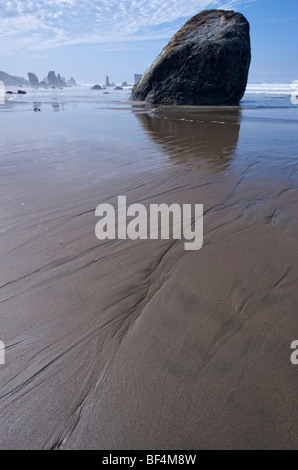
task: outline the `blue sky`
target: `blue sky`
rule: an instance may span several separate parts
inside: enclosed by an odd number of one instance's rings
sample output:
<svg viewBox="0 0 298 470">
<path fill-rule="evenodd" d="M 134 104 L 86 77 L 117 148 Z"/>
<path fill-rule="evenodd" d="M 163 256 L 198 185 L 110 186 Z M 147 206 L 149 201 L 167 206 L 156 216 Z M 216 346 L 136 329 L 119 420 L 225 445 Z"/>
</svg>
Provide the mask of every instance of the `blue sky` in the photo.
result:
<svg viewBox="0 0 298 470">
<path fill-rule="evenodd" d="M 143 73 L 176 31 L 193 15 L 206 8 L 233 9 L 244 14 L 251 24 L 252 60 L 249 82 L 290 82 L 298 79 L 298 55 L 297 51 L 298 37 L 298 0 L 220 0 L 216 1 L 200 0 L 12 0 L 8 1 L 0 0 L 0 69 L 12 74 L 26 77 L 29 71 L 36 73 L 41 81 L 51 69 L 68 78 L 73 75 L 79 83 L 102 83 L 107 73 L 114 82 L 133 81 L 133 73 Z"/>
</svg>

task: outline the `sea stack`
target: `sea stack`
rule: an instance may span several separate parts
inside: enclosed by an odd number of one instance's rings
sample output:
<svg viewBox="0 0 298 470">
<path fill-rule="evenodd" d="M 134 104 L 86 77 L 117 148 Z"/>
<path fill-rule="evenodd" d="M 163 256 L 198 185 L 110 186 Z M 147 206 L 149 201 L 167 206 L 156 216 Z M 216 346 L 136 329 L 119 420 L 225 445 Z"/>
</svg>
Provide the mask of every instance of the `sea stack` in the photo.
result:
<svg viewBox="0 0 298 470">
<path fill-rule="evenodd" d="M 67 79 L 67 83 L 66 81 L 68 87 L 71 87 L 78 86 L 75 79 L 72 77 L 68 80 Z"/>
<path fill-rule="evenodd" d="M 106 76 L 105 86 L 107 87 L 111 87 L 112 85 L 109 80 L 109 78 L 110 77 Z"/>
<path fill-rule="evenodd" d="M 53 87 L 62 87 L 66 86 L 66 82 L 65 78 L 62 78 L 58 72 L 58 75 L 56 77 L 55 71 L 50 71 L 48 74 L 46 81 L 47 85 Z"/>
<path fill-rule="evenodd" d="M 206 10 L 191 18 L 173 37 L 168 44 L 147 70 L 132 91 L 132 99 L 151 102 L 155 104 L 176 105 L 238 105 L 245 92 L 251 58 L 249 23 L 243 15 L 234 11 L 216 10 Z"/>
<path fill-rule="evenodd" d="M 33 87 L 38 87 L 39 85 L 39 80 L 38 78 L 34 73 L 30 72 L 26 75 L 28 75 L 29 83 L 30 86 Z"/>
</svg>

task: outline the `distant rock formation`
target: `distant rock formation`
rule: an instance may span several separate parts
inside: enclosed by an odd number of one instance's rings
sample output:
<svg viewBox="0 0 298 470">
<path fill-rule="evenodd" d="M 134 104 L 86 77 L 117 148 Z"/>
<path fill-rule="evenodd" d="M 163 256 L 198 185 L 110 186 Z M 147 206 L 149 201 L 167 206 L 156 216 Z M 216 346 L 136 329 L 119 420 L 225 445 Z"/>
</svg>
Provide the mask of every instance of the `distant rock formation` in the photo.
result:
<svg viewBox="0 0 298 470">
<path fill-rule="evenodd" d="M 113 89 L 116 90 L 123 90 L 123 88 L 119 86 L 117 86 Z"/>
<path fill-rule="evenodd" d="M 58 72 L 58 76 L 57 76 L 60 88 L 61 87 L 66 87 L 67 85 L 66 86 L 66 81 L 65 77 L 61 77 L 59 73 Z"/>
<path fill-rule="evenodd" d="M 37 87 L 55 87 L 78 86 L 75 80 L 73 77 L 68 81 L 58 73 L 57 77 L 54 71 L 50 71 L 47 76 L 43 81 L 39 82 L 37 75 L 31 72 L 28 73 L 28 80 L 21 77 L 17 77 L 10 75 L 6 72 L 0 71 L 0 79 L 4 84 L 6 86 L 11 86 L 22 87 L 26 86 Z"/>
<path fill-rule="evenodd" d="M 50 86 L 57 86 L 58 84 L 58 78 L 56 76 L 55 71 L 50 71 L 47 76 L 47 84 Z"/>
<path fill-rule="evenodd" d="M 134 74 L 134 83 L 137 84 L 140 80 L 142 78 L 142 74 Z"/>
<path fill-rule="evenodd" d="M 21 77 L 18 77 L 10 75 L 8 73 L 1 71 L 0 72 L 0 81 L 2 81 L 3 82 L 5 86 L 28 86 L 29 84 L 29 82 L 25 79 Z"/>
<path fill-rule="evenodd" d="M 100 90 L 103 88 L 99 85 L 97 84 L 93 86 L 92 85 L 91 90 Z"/>
<path fill-rule="evenodd" d="M 72 76 L 70 80 L 66 81 L 67 80 L 58 73 L 57 77 L 54 71 L 49 71 L 48 76 L 43 79 L 43 81 L 39 82 L 38 77 L 33 73 L 29 72 L 28 74 L 29 82 L 30 86 L 37 87 L 66 87 L 77 86 L 77 84 L 74 78 Z"/>
<path fill-rule="evenodd" d="M 129 84 L 125 81 L 124 81 L 121 86 L 123 87 L 127 87 L 128 85 Z"/>
<path fill-rule="evenodd" d="M 27 92 L 23 90 L 18 90 L 17 94 L 23 94 L 23 95 L 27 94 Z"/>
<path fill-rule="evenodd" d="M 30 72 L 26 75 L 28 75 L 29 83 L 30 86 L 33 87 L 38 87 L 39 85 L 39 80 L 38 78 L 34 73 Z"/>
<path fill-rule="evenodd" d="M 77 86 L 78 86 L 74 78 L 72 76 L 66 83 L 68 87 Z"/>
<path fill-rule="evenodd" d="M 111 87 L 112 85 L 109 81 L 109 77 L 107 76 L 106 75 L 105 87 Z"/>
<path fill-rule="evenodd" d="M 61 78 L 60 74 L 56 75 L 54 71 L 50 71 L 48 74 L 46 82 L 47 84 L 47 86 L 54 87 L 66 87 L 66 82 L 64 78 Z"/>
<path fill-rule="evenodd" d="M 140 100 L 169 105 L 238 105 L 245 91 L 251 57 L 249 23 L 242 14 L 223 10 L 205 10 L 192 18 L 178 31 L 134 87 L 132 93 L 132 99 Z"/>
</svg>

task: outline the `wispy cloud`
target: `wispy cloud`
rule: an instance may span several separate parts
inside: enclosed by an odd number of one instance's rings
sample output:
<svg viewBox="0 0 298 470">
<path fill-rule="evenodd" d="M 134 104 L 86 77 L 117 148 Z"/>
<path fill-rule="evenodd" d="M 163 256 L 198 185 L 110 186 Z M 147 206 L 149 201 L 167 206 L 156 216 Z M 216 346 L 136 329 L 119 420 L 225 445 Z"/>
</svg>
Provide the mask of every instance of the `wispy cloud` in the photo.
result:
<svg viewBox="0 0 298 470">
<path fill-rule="evenodd" d="M 175 31 L 179 22 L 190 17 L 205 8 L 234 8 L 241 4 L 250 3 L 256 0 L 150 0 L 96 0 L 12 0 L 0 2 L 0 54 L 5 55 L 24 48 L 33 51 L 39 51 L 63 46 L 79 44 L 100 44 L 104 47 L 110 47 L 113 43 L 117 49 L 120 44 L 146 40 L 169 38 Z"/>
</svg>

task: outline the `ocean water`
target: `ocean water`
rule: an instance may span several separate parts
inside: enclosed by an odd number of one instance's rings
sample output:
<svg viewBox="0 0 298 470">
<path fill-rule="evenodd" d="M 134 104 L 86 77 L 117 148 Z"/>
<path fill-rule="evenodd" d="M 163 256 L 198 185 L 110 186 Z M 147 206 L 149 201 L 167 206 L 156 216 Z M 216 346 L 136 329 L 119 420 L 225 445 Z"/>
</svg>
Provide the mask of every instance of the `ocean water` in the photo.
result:
<svg viewBox="0 0 298 470">
<path fill-rule="evenodd" d="M 241 107 L 282 107 L 286 108 L 291 107 L 297 107 L 298 103 L 297 94 L 298 96 L 298 83 L 292 82 L 294 83 L 267 83 L 247 84 L 246 92 L 240 104 Z"/>
<path fill-rule="evenodd" d="M 218 162 L 225 156 L 234 156 L 228 165 L 239 167 L 247 157 L 253 159 L 262 151 L 262 158 L 275 159 L 274 172 L 283 167 L 286 158 L 295 159 L 297 152 L 298 99 L 295 83 L 260 83 L 248 84 L 246 92 L 238 107 L 175 107 L 155 106 L 131 101 L 131 87 L 126 87 L 122 90 L 107 89 L 91 90 L 91 85 L 60 89 L 26 89 L 27 95 L 5 95 L 0 106 L 1 146 L 0 152 L 1 158 L 0 165 L 20 165 L 44 158 L 49 161 L 55 155 L 54 160 L 65 166 L 67 161 L 72 165 L 69 171 L 78 172 L 81 164 L 87 161 L 96 167 L 100 164 L 101 175 L 131 174 L 136 172 L 161 169 L 178 161 L 193 165 L 211 156 Z M 16 92 L 18 88 L 6 88 Z M 37 107 L 41 112 L 32 112 Z M 75 155 L 81 156 L 75 160 Z"/>
<path fill-rule="evenodd" d="M 102 107 L 112 106 L 116 103 L 120 104 L 126 104 L 130 102 L 131 87 L 126 87 L 122 90 L 115 90 L 111 88 L 99 90 L 91 90 L 91 85 L 82 85 L 82 86 L 60 89 L 38 89 L 26 88 L 27 95 L 5 95 L 5 106 L 3 106 L 4 101 L 2 98 L 2 106 L 0 109 L 12 110 L 15 105 L 23 105 L 23 108 L 34 107 L 52 108 L 56 112 L 62 111 L 68 106 L 74 106 L 78 103 L 95 102 Z M 255 107 L 276 107 L 280 108 L 297 107 L 298 103 L 298 84 L 294 82 L 292 83 L 251 83 L 247 85 L 246 93 L 240 103 L 240 108 Z M 6 90 L 17 91 L 16 87 L 6 87 Z"/>
</svg>

